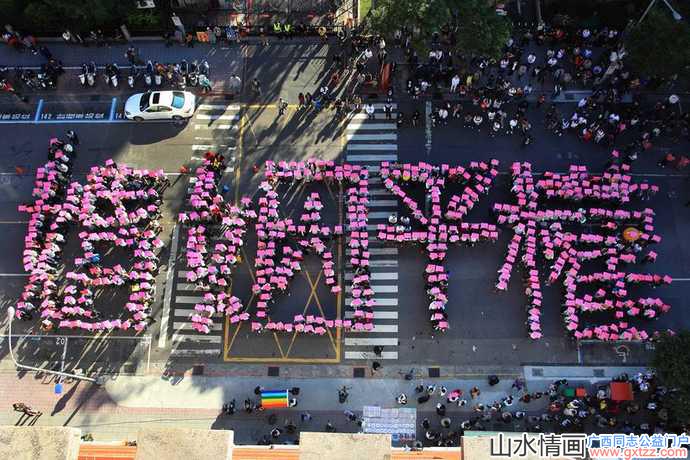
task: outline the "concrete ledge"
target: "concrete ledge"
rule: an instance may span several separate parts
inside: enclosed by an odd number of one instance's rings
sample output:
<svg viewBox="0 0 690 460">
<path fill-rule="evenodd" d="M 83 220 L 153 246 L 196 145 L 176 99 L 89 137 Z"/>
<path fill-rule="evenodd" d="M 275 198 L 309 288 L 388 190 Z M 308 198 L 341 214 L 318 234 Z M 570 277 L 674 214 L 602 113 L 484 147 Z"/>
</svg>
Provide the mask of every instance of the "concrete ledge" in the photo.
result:
<svg viewBox="0 0 690 460">
<path fill-rule="evenodd" d="M 356 459 L 379 460 L 388 460 L 392 459 L 391 434 L 363 434 L 302 432 L 300 435 L 300 460 L 349 460 Z"/>
<path fill-rule="evenodd" d="M 4 459 L 25 460 L 77 460 L 79 454 L 81 430 L 76 428 L 61 427 L 9 426 L 0 426 L 0 458 Z"/>
<path fill-rule="evenodd" d="M 234 437 L 233 431 L 223 430 L 210 430 L 175 428 L 161 427 L 163 428 L 143 428 L 138 431 L 137 440 L 136 460 L 187 460 L 198 459 L 231 460 Z"/>
</svg>

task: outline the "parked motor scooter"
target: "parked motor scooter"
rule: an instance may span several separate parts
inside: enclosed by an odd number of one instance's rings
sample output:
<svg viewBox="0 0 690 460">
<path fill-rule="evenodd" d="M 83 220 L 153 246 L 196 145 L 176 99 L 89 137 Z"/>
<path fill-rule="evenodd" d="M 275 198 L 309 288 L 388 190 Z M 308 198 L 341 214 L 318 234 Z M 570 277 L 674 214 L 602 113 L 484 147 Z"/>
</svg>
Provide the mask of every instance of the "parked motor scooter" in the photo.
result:
<svg viewBox="0 0 690 460">
<path fill-rule="evenodd" d="M 94 61 L 92 61 L 88 64 L 87 68 L 86 79 L 89 86 L 92 87 L 96 84 L 97 67 Z"/>
<path fill-rule="evenodd" d="M 114 89 L 118 87 L 120 71 L 119 67 L 116 63 L 112 63 L 110 69 L 110 82 Z"/>
<path fill-rule="evenodd" d="M 87 84 L 86 77 L 88 73 L 88 68 L 85 62 L 81 66 L 81 70 L 79 75 L 78 76 L 82 87 L 86 87 Z"/>
<path fill-rule="evenodd" d="M 210 77 L 210 66 L 207 60 L 203 60 L 201 64 L 199 66 L 199 73 L 205 75 L 206 77 Z"/>
<path fill-rule="evenodd" d="M 127 78 L 127 81 L 129 88 L 134 88 L 135 82 L 137 75 L 137 69 L 135 65 L 132 65 L 130 68 L 129 74 Z"/>
<path fill-rule="evenodd" d="M 152 84 L 153 80 L 154 68 L 153 64 L 151 60 L 148 60 L 146 66 L 145 72 L 144 74 L 144 78 L 146 86 L 150 88 Z"/>
<path fill-rule="evenodd" d="M 197 86 L 199 81 L 198 76 L 198 65 L 196 60 L 191 63 L 191 64 L 189 68 L 189 72 L 187 80 L 188 84 L 193 87 Z"/>
</svg>

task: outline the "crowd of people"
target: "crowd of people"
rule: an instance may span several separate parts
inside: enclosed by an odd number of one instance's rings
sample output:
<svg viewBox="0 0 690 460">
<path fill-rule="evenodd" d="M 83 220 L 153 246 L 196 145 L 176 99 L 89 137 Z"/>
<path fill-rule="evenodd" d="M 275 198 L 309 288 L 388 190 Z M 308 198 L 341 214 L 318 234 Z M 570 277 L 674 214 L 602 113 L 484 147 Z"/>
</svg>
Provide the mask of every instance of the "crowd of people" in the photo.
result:
<svg viewBox="0 0 690 460">
<path fill-rule="evenodd" d="M 395 214 L 390 216 L 388 224 L 378 224 L 377 229 L 377 239 L 390 244 L 417 243 L 422 247 L 429 260 L 424 272 L 426 293 L 429 301 L 430 321 L 435 330 L 446 331 L 449 325 L 446 307 L 448 300 L 448 272 L 443 264 L 448 250 L 448 245 L 457 243 L 473 245 L 481 241 L 497 241 L 498 233 L 494 224 L 460 222 L 479 200 L 481 194 L 486 194 L 498 173 L 498 160 L 488 162 L 472 162 L 468 168 L 446 165 L 436 166 L 421 162 L 417 165 L 382 162 L 380 173 L 385 188 L 393 195 L 399 198 L 409 213 L 398 218 Z M 449 197 L 446 211 L 442 209 L 442 197 L 450 185 L 461 187 L 462 193 Z M 414 191 L 406 186 L 424 186 L 425 211 L 413 197 Z M 422 226 L 422 231 L 413 231 L 413 227 Z"/>
<path fill-rule="evenodd" d="M 625 147 L 624 153 L 634 159 L 643 151 L 650 148 L 655 138 L 665 134 L 675 140 L 687 139 L 690 132 L 690 116 L 680 110 L 678 96 L 673 95 L 648 106 L 640 96 L 640 90 L 656 90 L 664 83 L 657 78 L 645 78 L 634 74 L 626 65 L 625 53 L 621 51 L 621 31 L 608 27 L 593 29 L 566 24 L 561 26 L 542 23 L 537 25 L 517 24 L 512 35 L 503 48 L 500 58 L 496 60 L 453 53 L 454 36 L 448 27 L 433 35 L 428 57 L 420 57 L 412 45 L 411 31 L 405 27 L 396 33 L 394 43 L 402 48 L 407 62 L 413 70 L 406 83 L 406 91 L 413 100 L 441 92 L 450 95 L 434 107 L 431 122 L 433 126 L 444 125 L 456 119 L 467 127 L 486 132 L 492 135 L 520 135 L 525 146 L 533 141 L 530 108 L 543 108 L 545 129 L 557 135 L 570 131 L 586 142 L 591 142 L 610 147 L 614 145 Z M 546 100 L 556 98 L 566 89 L 591 90 L 591 95 L 580 99 L 572 112 L 564 112 Z"/>
<path fill-rule="evenodd" d="M 666 397 L 674 391 L 663 385 L 653 372 L 645 371 L 630 375 L 624 373 L 608 381 L 604 380 L 593 384 L 559 379 L 547 385 L 535 388 L 522 378 L 513 379 L 509 388 L 495 375 L 489 375 L 484 383 L 474 381 L 465 387 L 461 385 L 450 387 L 441 382 L 419 383 L 410 387 L 410 394 L 401 391 L 391 402 L 399 407 L 414 406 L 417 410 L 417 440 L 404 446 L 411 448 L 458 446 L 463 435 L 470 431 L 512 431 L 536 433 L 614 433 L 651 435 L 668 432 L 669 409 Z M 254 397 L 245 398 L 240 408 L 234 398 L 222 406 L 221 417 L 232 417 L 223 423 L 243 422 L 245 416 L 258 417 L 268 425 L 266 433 L 254 439 L 260 445 L 298 443 L 300 431 L 309 430 L 356 432 L 367 431 L 365 414 L 347 407 L 347 387 L 338 390 L 340 401 L 344 406 L 341 420 L 335 419 L 331 413 L 324 415 L 297 409 L 299 388 L 289 389 L 290 399 L 289 408 L 279 411 L 262 406 L 260 397 L 263 387 L 257 386 L 254 390 Z M 501 387 L 508 390 L 495 390 Z"/>
<path fill-rule="evenodd" d="M 628 288 L 634 283 L 645 283 L 654 286 L 671 283 L 671 277 L 626 271 L 625 265 L 652 260 L 657 256 L 648 246 L 661 242 L 661 237 L 654 233 L 654 212 L 648 208 L 642 211 L 633 211 L 585 206 L 593 198 L 604 206 L 609 205 L 613 208 L 628 202 L 634 197 L 643 197 L 657 192 L 658 188 L 645 183 L 632 183 L 628 164 L 613 164 L 601 175 L 590 175 L 584 166 L 572 165 L 568 174 L 546 172 L 539 181 L 533 177 L 530 162 L 516 163 L 512 167 L 512 189 L 518 204 L 494 204 L 498 224 L 510 225 L 514 232 L 495 288 L 500 291 L 506 291 L 514 266 L 518 261 L 524 268 L 524 291 L 528 299 L 526 308 L 529 315 L 527 325 L 531 339 L 541 338 L 542 277 L 544 270 L 537 260 L 537 253 L 540 249 L 549 265 L 547 283 L 552 284 L 562 279 L 565 295 L 562 307 L 564 326 L 578 339 L 595 338 L 601 340 L 646 340 L 650 338 L 649 333 L 623 320 L 639 317 L 654 318 L 658 314 L 668 311 L 670 307 L 659 298 L 628 298 Z M 581 313 L 607 311 L 614 314 L 616 321 L 595 326 L 580 324 Z M 581 271 L 581 264 L 595 260 L 603 260 L 605 269 L 584 275 Z M 540 209 L 538 202 L 540 196 L 555 200 L 559 207 L 555 209 Z M 593 229 L 585 231 L 585 223 Z"/>
<path fill-rule="evenodd" d="M 36 202 L 19 206 L 19 210 L 30 214 L 29 224 L 23 257 L 24 268 L 30 274 L 16 309 L 18 319 L 31 320 L 34 313 L 40 313 L 42 330 L 51 331 L 57 328 L 80 329 L 94 331 L 132 328 L 140 333 L 148 325 L 154 293 L 154 277 L 158 269 L 158 251 L 164 244 L 157 236 L 160 231 L 160 193 L 167 181 L 162 171 L 137 170 L 115 164 L 114 160 L 107 160 L 105 166 L 93 166 L 87 176 L 87 183 L 69 182 L 79 137 L 69 130 L 66 140 L 51 139 L 48 151 L 49 160 L 44 167 L 38 168 L 33 193 Z M 115 319 L 102 319 L 102 312 L 95 308 L 93 287 L 126 285 L 131 288 L 125 307 L 131 315 L 123 320 L 117 312 Z M 75 223 L 83 230 L 78 233 L 82 255 L 74 258 L 73 267 L 61 258 L 70 227 Z M 111 254 L 110 244 L 132 253 L 132 266 L 128 270 L 118 263 L 112 267 L 102 267 L 103 251 Z M 58 284 L 56 280 L 64 267 L 67 282 Z"/>
<path fill-rule="evenodd" d="M 368 237 L 366 230 L 368 195 L 368 170 L 359 166 L 337 165 L 332 161 L 310 160 L 303 162 L 267 161 L 264 166 L 264 179 L 258 187 L 265 193 L 258 199 L 258 213 L 254 211 L 248 198 L 242 198 L 239 206 L 227 206 L 218 188 L 224 161 L 219 155 L 208 152 L 202 166 L 197 168 L 188 201 L 190 210 L 179 215 L 179 221 L 189 226 L 186 248 L 187 279 L 203 292 L 203 300 L 196 305 L 192 320 L 194 328 L 199 332 L 208 333 L 213 323 L 212 316 L 219 313 L 229 316 L 231 323 L 251 320 L 251 330 L 257 332 L 264 330 L 305 333 L 323 335 L 328 328 L 339 327 L 358 330 L 372 330 L 373 324 L 374 292 L 370 284 Z M 316 191 L 310 194 L 298 219 L 285 219 L 281 216 L 278 186 L 294 180 L 322 183 L 342 183 L 346 188 L 346 217 L 351 264 L 355 272 L 351 285 L 353 319 L 328 319 L 319 315 L 294 315 L 293 321 L 274 321 L 269 319 L 270 306 L 275 300 L 276 294 L 288 292 L 291 279 L 301 271 L 305 256 L 313 252 L 321 259 L 325 284 L 333 294 L 341 293 L 342 287 L 338 284 L 333 252 L 330 248 L 333 237 L 345 234 L 342 225 L 330 226 L 321 224 L 321 210 L 325 207 Z M 241 260 L 241 249 L 249 220 L 256 220 L 257 254 L 254 263 L 256 278 L 251 290 L 257 297 L 254 316 L 250 317 L 238 298 L 224 294 L 233 269 Z M 209 251 L 208 238 L 220 233 L 220 241 Z M 288 238 L 295 238 L 297 245 L 289 245 Z"/>
<path fill-rule="evenodd" d="M 517 431 L 558 433 L 569 432 L 603 432 L 647 434 L 663 433 L 667 430 L 668 410 L 663 400 L 670 390 L 661 384 L 654 373 L 646 372 L 630 376 L 624 373 L 610 382 L 600 383 L 590 388 L 584 385 L 571 384 L 565 379 L 555 380 L 547 388 L 530 392 L 524 380 L 518 378 L 513 382 L 510 390 L 505 396 L 490 403 L 478 402 L 482 393 L 479 387 L 473 386 L 467 395 L 461 387 L 450 390 L 442 385 L 417 385 L 414 390 L 419 410 L 429 401 L 435 403 L 436 420 L 423 419 L 420 427 L 425 437 L 417 441 L 417 447 L 428 446 L 455 446 L 465 431 Z M 629 384 L 632 397 L 616 395 L 611 383 Z M 407 395 L 402 393 L 396 397 L 396 404 L 403 405 L 408 403 Z M 499 383 L 499 377 L 489 375 L 488 383 L 491 387 Z"/>
<path fill-rule="evenodd" d="M 249 314 L 245 311 L 239 298 L 225 293 L 231 281 L 232 270 L 241 260 L 241 249 L 249 221 L 256 218 L 256 213 L 251 208 L 251 202 L 247 197 L 243 198 L 239 206 L 231 206 L 226 203 L 218 188 L 218 183 L 225 166 L 225 159 L 222 155 L 206 152 L 202 166 L 197 169 L 192 180 L 192 188 L 188 198 L 189 211 L 180 213 L 178 217 L 179 222 L 188 225 L 185 256 L 189 270 L 186 273 L 186 280 L 205 292 L 202 301 L 194 306 L 195 313 L 191 315 L 192 326 L 196 331 L 208 334 L 211 330 L 213 323 L 213 316 L 219 313 L 229 316 L 232 323 L 249 319 Z M 209 239 L 219 230 L 225 242 L 216 243 L 210 257 L 208 255 Z"/>
</svg>

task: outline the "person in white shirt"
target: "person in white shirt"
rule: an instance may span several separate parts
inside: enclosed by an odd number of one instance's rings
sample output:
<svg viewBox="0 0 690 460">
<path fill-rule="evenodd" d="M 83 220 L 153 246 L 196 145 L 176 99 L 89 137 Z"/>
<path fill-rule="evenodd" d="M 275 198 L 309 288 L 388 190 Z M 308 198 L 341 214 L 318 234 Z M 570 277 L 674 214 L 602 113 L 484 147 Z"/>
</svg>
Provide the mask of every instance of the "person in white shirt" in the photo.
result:
<svg viewBox="0 0 690 460">
<path fill-rule="evenodd" d="M 374 119 L 374 115 L 375 109 L 373 105 L 374 104 L 365 104 L 364 108 L 366 113 L 367 113 L 369 119 Z"/>
<path fill-rule="evenodd" d="M 439 109 L 439 117 L 442 123 L 445 125 L 447 124 L 448 112 L 448 110 L 444 107 L 443 107 Z"/>
<path fill-rule="evenodd" d="M 452 78 L 451 82 L 450 91 L 452 93 L 456 92 L 458 86 L 460 82 L 460 78 L 459 75 L 455 74 Z"/>
</svg>

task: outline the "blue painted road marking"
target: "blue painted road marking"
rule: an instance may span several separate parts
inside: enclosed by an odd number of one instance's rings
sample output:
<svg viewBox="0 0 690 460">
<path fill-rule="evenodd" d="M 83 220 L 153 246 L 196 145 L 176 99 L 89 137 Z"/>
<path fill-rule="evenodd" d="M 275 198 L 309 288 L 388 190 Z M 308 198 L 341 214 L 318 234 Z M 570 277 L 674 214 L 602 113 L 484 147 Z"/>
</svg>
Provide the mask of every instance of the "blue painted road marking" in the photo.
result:
<svg viewBox="0 0 690 460">
<path fill-rule="evenodd" d="M 38 103 L 34 120 L 35 123 L 39 122 L 44 102 L 43 98 L 42 100 L 41 98 Z"/>
<path fill-rule="evenodd" d="M 114 120 L 115 113 L 117 102 L 117 97 L 113 97 L 112 100 L 110 111 L 109 120 L 112 121 Z"/>
</svg>

